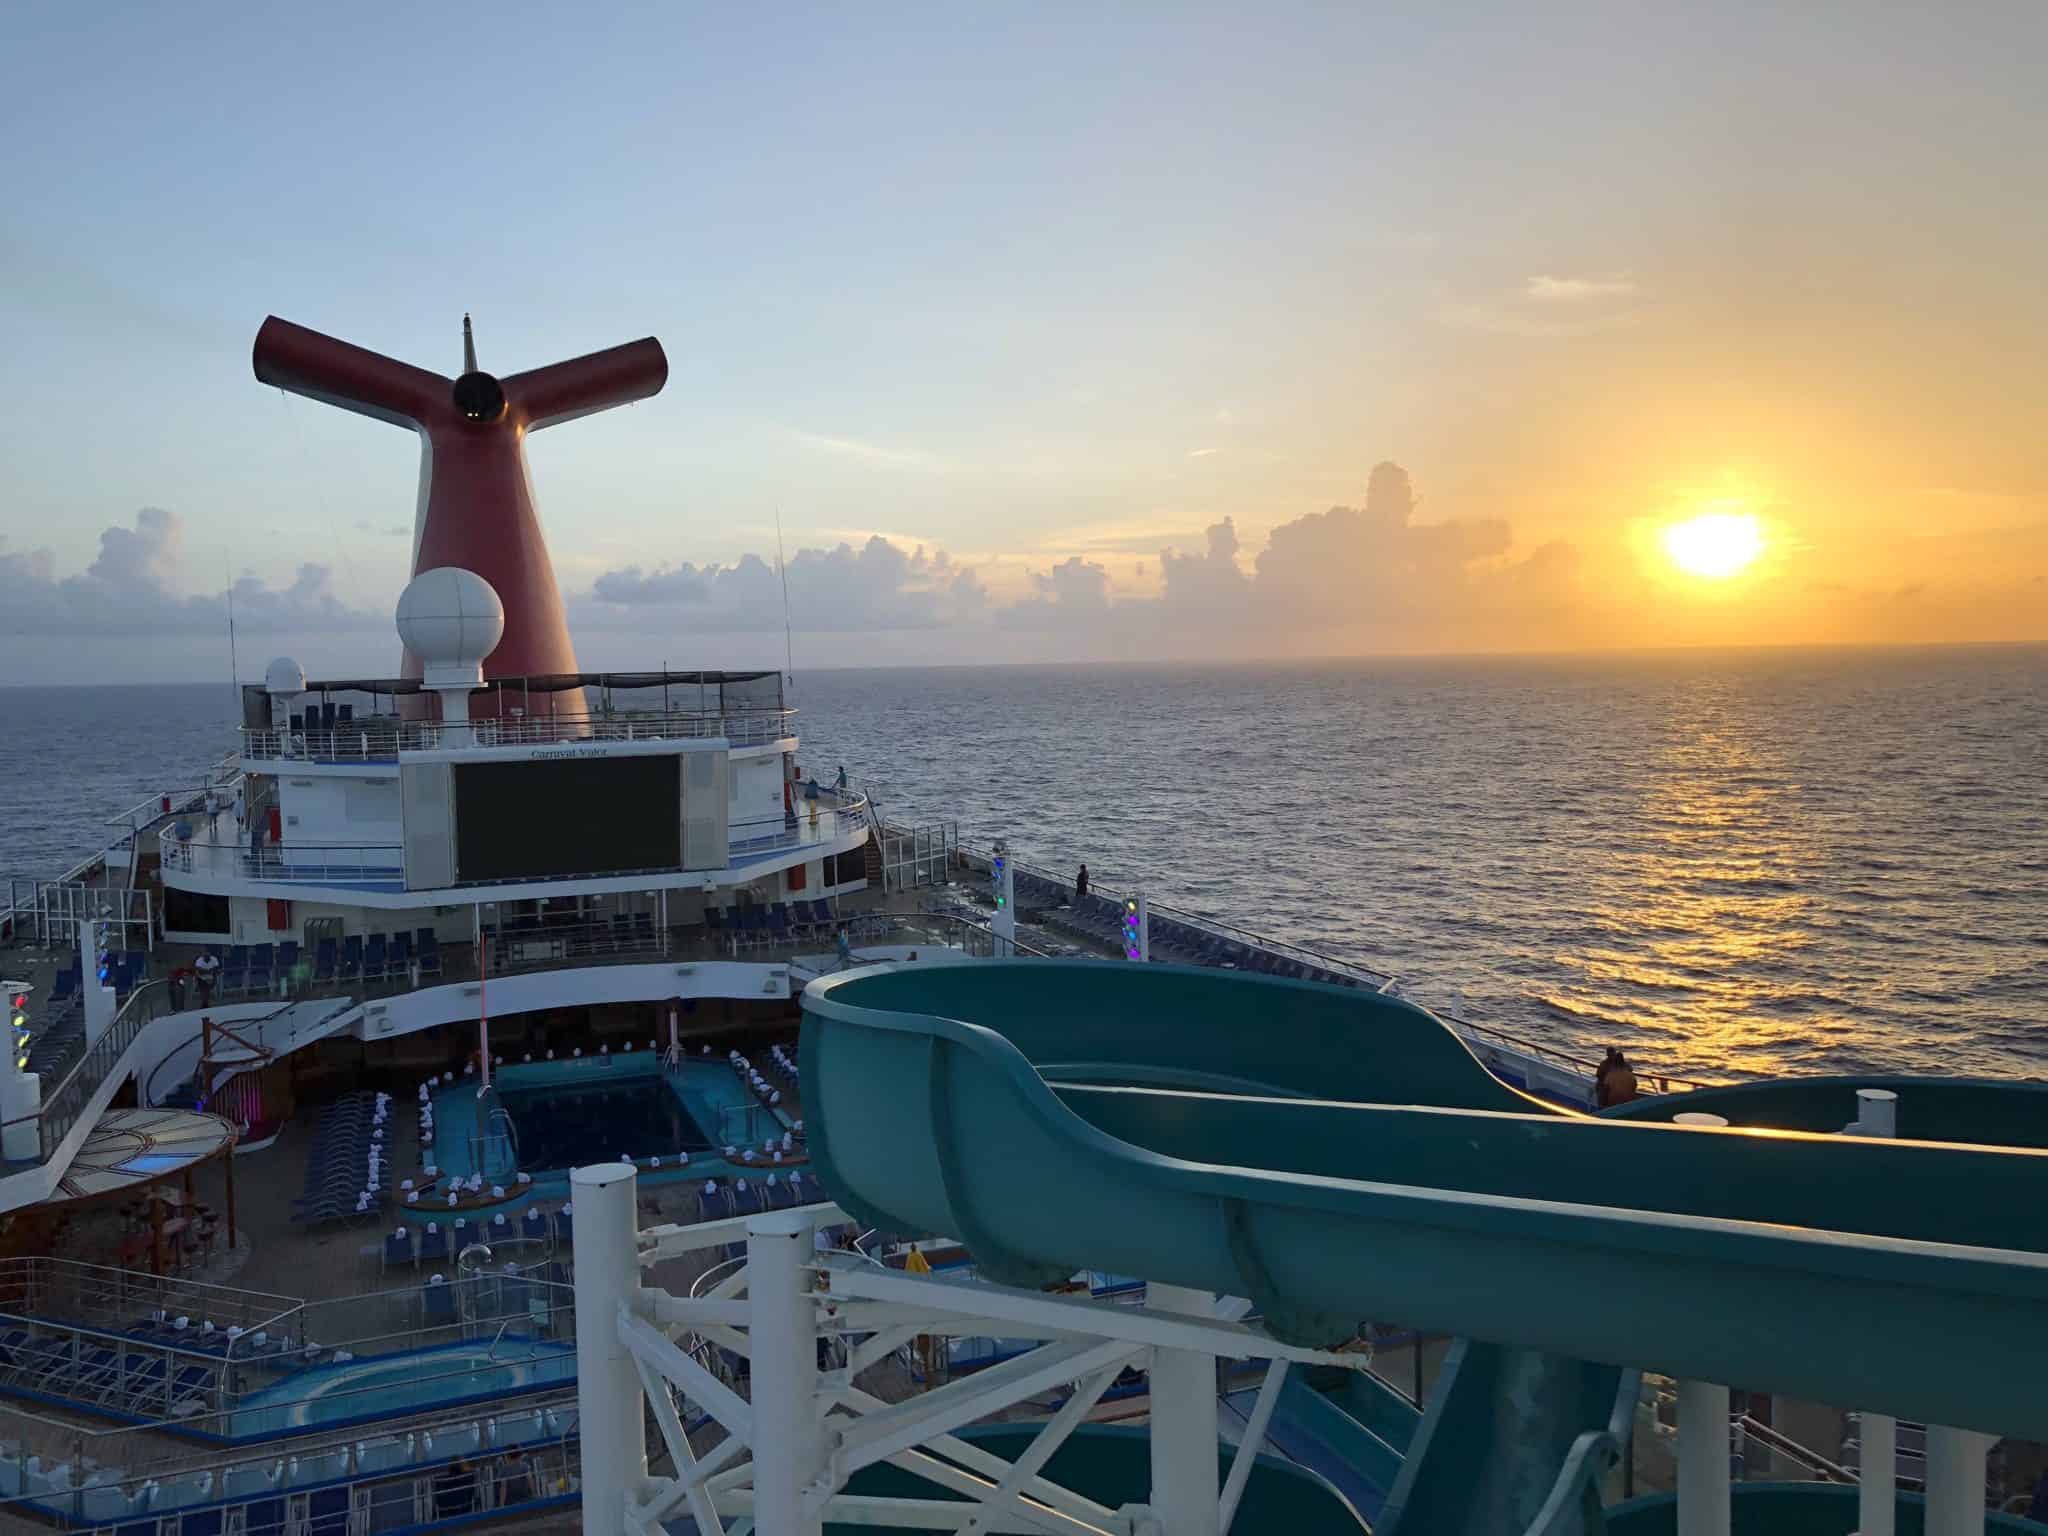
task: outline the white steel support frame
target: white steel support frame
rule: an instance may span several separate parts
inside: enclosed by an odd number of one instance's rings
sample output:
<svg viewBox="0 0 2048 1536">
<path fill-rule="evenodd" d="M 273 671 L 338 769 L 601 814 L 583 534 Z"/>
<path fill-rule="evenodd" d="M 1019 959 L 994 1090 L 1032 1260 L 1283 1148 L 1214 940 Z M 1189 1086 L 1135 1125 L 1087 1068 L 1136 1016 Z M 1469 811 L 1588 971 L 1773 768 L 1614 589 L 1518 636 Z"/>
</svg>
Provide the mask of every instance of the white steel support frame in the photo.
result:
<svg viewBox="0 0 2048 1536">
<path fill-rule="evenodd" d="M 1197 1350 L 1160 1348 L 1154 1352 L 1151 1374 L 1151 1500 L 1154 1512 L 1168 1536 L 1220 1536 L 1216 1355 Z M 1195 1317 L 1214 1317 L 1216 1297 L 1210 1292 L 1153 1283 L 1147 1286 L 1147 1307 Z"/>
<path fill-rule="evenodd" d="M 1896 1419 L 1889 1415 L 1861 1412 L 1859 1416 L 1858 1503 L 1858 1536 L 1894 1536 L 1896 1525 Z M 1886 1089 L 1858 1089 L 1858 1120 L 1847 1128 L 1847 1134 L 1886 1138 L 1896 1136 L 1896 1094 Z"/>
<path fill-rule="evenodd" d="M 734 1520 L 751 1519 L 758 1536 L 816 1536 L 824 1524 L 886 1525 L 987 1536 L 1221 1536 L 1231 1525 L 1291 1360 L 1363 1368 L 1367 1357 L 1287 1346 L 1242 1323 L 1246 1302 L 1155 1285 L 1144 1308 L 996 1285 L 951 1283 L 892 1270 L 860 1255 L 815 1248 L 814 1228 L 847 1219 L 829 1204 L 648 1231 L 624 1242 L 586 1240 L 588 1225 L 618 1188 L 624 1190 L 623 1220 L 632 1223 L 631 1171 L 619 1182 L 574 1188 L 578 1223 L 579 1404 L 584 1408 L 586 1536 L 622 1531 L 648 1536 L 685 1507 L 705 1536 L 723 1536 Z M 1154 1486 L 1150 1503 L 1111 1509 L 1044 1476 L 1045 1468 L 1127 1365 L 1151 1371 Z M 920 1336 L 1037 1339 L 1025 1353 L 893 1404 L 861 1388 L 855 1379 Z M 1215 1370 L 1218 1357 L 1271 1362 L 1227 1481 L 1219 1490 Z M 745 1234 L 748 1261 L 699 1295 L 682 1297 L 636 1283 L 635 1266 L 728 1244 Z M 956 1430 L 1052 1398 L 1029 1443 L 1013 1461 L 959 1437 Z M 874 1497 L 845 1491 L 858 1470 L 885 1462 L 933 1484 L 932 1498 Z M 701 1340 L 748 1358 L 752 1397 L 743 1396 L 694 1356 Z M 668 1454 L 672 1477 L 648 1477 L 641 1423 L 643 1393 Z M 721 1425 L 726 1437 L 701 1454 L 690 1445 L 684 1423 L 701 1413 Z M 628 1392 L 633 1423 L 623 1451 L 610 1440 Z M 821 1370 L 820 1354 L 843 1363 Z"/>
<path fill-rule="evenodd" d="M 1677 1383 L 1677 1536 L 1729 1536 L 1732 1512 L 1730 1477 L 1731 1430 L 1730 1393 L 1727 1386 L 1688 1380 Z"/>
<path fill-rule="evenodd" d="M 622 1309 L 631 1311 L 640 1289 L 636 1252 L 636 1174 L 629 1164 L 603 1164 L 573 1170 L 570 1180 L 578 1246 L 575 1303 L 578 1344 L 578 1411 L 582 1446 L 583 1536 L 614 1536 L 626 1528 L 628 1501 L 647 1480 L 642 1383 L 617 1322 Z"/>
<path fill-rule="evenodd" d="M 1982 1536 L 1986 1528 L 1986 1490 L 1987 1456 L 1995 1437 L 1978 1432 L 1942 1426 L 1929 1426 L 1926 1433 L 1925 1536 Z"/>
</svg>

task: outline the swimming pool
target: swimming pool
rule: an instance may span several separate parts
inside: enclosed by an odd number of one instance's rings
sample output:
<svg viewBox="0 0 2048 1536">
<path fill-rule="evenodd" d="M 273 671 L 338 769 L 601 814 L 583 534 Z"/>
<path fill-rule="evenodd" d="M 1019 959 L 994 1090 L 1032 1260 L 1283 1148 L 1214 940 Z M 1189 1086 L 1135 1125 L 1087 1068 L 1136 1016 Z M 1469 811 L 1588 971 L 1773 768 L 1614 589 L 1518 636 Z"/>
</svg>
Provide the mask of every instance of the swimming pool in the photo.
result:
<svg viewBox="0 0 2048 1536">
<path fill-rule="evenodd" d="M 642 1182 L 726 1176 L 751 1170 L 730 1166 L 718 1152 L 724 1145 L 760 1146 L 788 1129 L 789 1117 L 758 1102 L 723 1059 L 692 1058 L 667 1069 L 655 1053 L 645 1051 L 500 1066 L 494 1074 L 498 1100 L 511 1118 L 517 1139 L 517 1168 L 531 1177 L 533 1193 L 557 1196 L 566 1192 L 569 1169 L 630 1158 L 643 1162 Z M 436 1161 L 443 1173 L 462 1179 L 475 1170 L 478 1132 L 476 1081 L 467 1078 L 435 1091 Z M 511 1154 L 484 1138 L 485 1176 L 510 1182 Z M 646 1167 L 646 1160 L 659 1157 L 665 1166 L 658 1170 Z"/>
<path fill-rule="evenodd" d="M 498 1097 L 517 1129 L 518 1168 L 531 1174 L 637 1157 L 709 1150 L 711 1140 L 664 1077 L 652 1074 L 584 1083 L 502 1088 Z"/>
<path fill-rule="evenodd" d="M 576 1370 L 574 1345 L 506 1336 L 492 1343 L 466 1343 L 308 1368 L 244 1398 L 233 1415 L 231 1433 L 237 1438 L 267 1435 L 294 1428 L 384 1417 L 425 1407 L 498 1397 L 535 1387 L 574 1381 Z"/>
</svg>

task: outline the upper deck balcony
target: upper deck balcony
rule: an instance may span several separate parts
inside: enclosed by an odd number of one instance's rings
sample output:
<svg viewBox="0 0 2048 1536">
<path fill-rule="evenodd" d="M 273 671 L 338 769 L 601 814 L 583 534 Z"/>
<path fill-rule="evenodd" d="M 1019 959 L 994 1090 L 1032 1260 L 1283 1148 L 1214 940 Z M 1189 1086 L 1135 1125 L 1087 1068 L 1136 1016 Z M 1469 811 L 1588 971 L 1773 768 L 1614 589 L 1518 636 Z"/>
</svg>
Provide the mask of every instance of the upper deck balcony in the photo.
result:
<svg viewBox="0 0 2048 1536">
<path fill-rule="evenodd" d="M 865 796 L 821 786 L 815 800 L 799 800 L 797 809 L 769 816 L 728 821 L 725 868 L 680 870 L 671 864 L 649 863 L 644 868 L 590 867 L 522 878 L 462 879 L 424 892 L 407 886 L 404 846 L 401 842 L 308 843 L 266 841 L 260 825 L 240 824 L 230 810 L 182 816 L 159 830 L 160 866 L 170 883 L 181 888 L 257 896 L 306 895 L 290 887 L 320 887 L 372 898 L 372 905 L 395 904 L 375 898 L 444 899 L 459 891 L 468 896 L 489 890 L 560 881 L 603 890 L 698 886 L 707 878 L 745 879 L 769 868 L 859 846 L 871 823 Z"/>
<path fill-rule="evenodd" d="M 245 762 L 397 762 L 400 753 L 592 742 L 704 739 L 723 739 L 735 747 L 769 745 L 795 736 L 795 709 L 773 709 L 732 713 L 695 711 L 519 715 L 447 727 L 437 720 L 413 720 L 391 715 L 352 717 L 319 726 L 243 728 L 241 755 Z"/>
<path fill-rule="evenodd" d="M 395 763 L 403 753 L 605 742 L 721 739 L 736 747 L 769 746 L 794 736 L 796 711 L 784 706 L 781 674 L 774 672 L 665 672 L 591 673 L 541 677 L 488 679 L 471 695 L 469 724 L 450 726 L 439 721 L 439 699 L 415 679 L 386 679 L 310 682 L 293 695 L 272 694 L 259 684 L 244 687 L 241 759 L 250 766 L 276 762 Z"/>
</svg>

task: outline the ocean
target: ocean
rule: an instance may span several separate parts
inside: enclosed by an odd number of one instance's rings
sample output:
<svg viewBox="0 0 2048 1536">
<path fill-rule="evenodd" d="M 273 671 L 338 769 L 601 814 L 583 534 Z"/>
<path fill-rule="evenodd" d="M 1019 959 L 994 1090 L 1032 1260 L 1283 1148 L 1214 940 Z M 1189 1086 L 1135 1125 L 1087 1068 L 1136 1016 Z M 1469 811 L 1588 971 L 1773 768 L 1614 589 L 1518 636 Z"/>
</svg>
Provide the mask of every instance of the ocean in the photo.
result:
<svg viewBox="0 0 2048 1536">
<path fill-rule="evenodd" d="M 965 668 L 798 672 L 804 769 L 828 780 L 841 762 L 893 822 L 956 821 L 966 841 L 1004 837 L 1018 858 L 1067 872 L 1085 860 L 1094 879 L 1396 973 L 1408 995 L 1585 1054 L 1612 1042 L 1648 1065 L 1709 1077 L 1860 1071 L 2048 1075 L 2048 648 L 1988 648 L 1358 661 L 1300 664 Z M 229 746 L 234 704 L 218 686 L 0 690 L 0 876 L 54 875 L 107 839 L 105 821 L 165 784 L 188 785 Z"/>
</svg>

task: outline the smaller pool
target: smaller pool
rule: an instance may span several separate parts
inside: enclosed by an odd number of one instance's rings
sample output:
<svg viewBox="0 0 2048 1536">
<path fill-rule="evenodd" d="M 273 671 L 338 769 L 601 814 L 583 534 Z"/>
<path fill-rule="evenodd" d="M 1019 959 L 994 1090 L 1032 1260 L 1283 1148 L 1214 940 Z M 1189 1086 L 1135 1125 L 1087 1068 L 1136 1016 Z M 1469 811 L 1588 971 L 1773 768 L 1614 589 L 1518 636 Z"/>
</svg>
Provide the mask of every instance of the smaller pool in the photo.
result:
<svg viewBox="0 0 2048 1536">
<path fill-rule="evenodd" d="M 266 1435 L 293 1428 L 382 1417 L 440 1404 L 492 1398 L 536 1386 L 573 1381 L 576 1371 L 574 1346 L 566 1344 L 505 1337 L 494 1344 L 466 1343 L 309 1368 L 243 1399 L 232 1421 L 235 1438 Z"/>
</svg>

